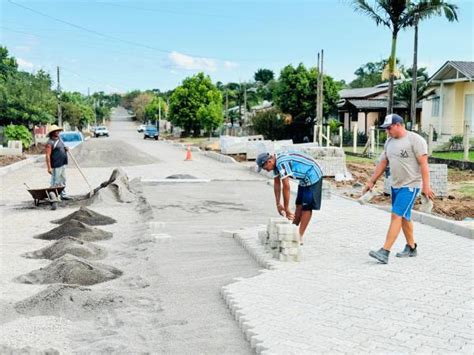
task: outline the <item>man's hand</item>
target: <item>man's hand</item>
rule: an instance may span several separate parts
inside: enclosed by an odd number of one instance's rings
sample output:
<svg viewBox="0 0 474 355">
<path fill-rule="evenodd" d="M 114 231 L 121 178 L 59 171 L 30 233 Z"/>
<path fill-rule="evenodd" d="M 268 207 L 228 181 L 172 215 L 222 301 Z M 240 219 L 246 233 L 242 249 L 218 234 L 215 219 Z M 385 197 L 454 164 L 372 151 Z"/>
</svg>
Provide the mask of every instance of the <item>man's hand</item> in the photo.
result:
<svg viewBox="0 0 474 355">
<path fill-rule="evenodd" d="M 423 186 L 422 191 L 422 192 L 428 199 L 433 200 L 435 196 L 435 195 L 430 186 Z"/>
<path fill-rule="evenodd" d="M 288 210 L 285 210 L 286 218 L 291 221 L 293 221 L 295 216 L 294 215 L 290 209 L 286 209 Z"/>
<path fill-rule="evenodd" d="M 49 168 L 47 170 L 50 175 L 52 175 L 52 170 L 53 169 Z"/>
<path fill-rule="evenodd" d="M 375 185 L 375 183 L 373 181 L 369 180 L 362 191 L 362 195 L 366 193 L 367 191 L 372 190 Z"/>
<path fill-rule="evenodd" d="M 277 208 L 278 212 L 281 216 L 285 216 L 285 207 L 284 209 L 283 205 L 279 204 L 277 204 Z"/>
</svg>

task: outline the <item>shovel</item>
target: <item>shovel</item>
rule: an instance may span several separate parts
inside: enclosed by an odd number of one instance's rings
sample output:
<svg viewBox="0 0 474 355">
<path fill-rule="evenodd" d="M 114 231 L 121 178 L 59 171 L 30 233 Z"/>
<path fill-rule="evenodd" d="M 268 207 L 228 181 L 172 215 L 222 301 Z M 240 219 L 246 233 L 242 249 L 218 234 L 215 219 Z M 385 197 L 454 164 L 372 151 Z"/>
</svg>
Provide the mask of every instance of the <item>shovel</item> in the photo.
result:
<svg viewBox="0 0 474 355">
<path fill-rule="evenodd" d="M 86 182 L 90 190 L 89 195 L 88 193 L 87 198 L 89 198 L 93 196 L 94 194 L 94 190 L 84 174 L 80 167 L 70 149 L 68 152 L 75 165 Z"/>
</svg>

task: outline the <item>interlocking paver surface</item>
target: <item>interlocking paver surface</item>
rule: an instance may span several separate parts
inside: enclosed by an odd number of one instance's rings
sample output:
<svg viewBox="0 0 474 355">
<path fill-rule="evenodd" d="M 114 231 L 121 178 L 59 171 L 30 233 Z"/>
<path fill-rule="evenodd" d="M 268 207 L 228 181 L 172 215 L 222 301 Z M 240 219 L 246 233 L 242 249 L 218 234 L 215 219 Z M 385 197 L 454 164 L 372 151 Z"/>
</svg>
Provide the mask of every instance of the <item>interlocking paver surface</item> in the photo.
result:
<svg viewBox="0 0 474 355">
<path fill-rule="evenodd" d="M 315 213 L 305 238 L 303 263 L 272 262 L 277 267 L 252 278 L 241 280 L 224 288 L 224 292 L 239 320 L 242 329 L 259 352 L 272 354 L 336 352 L 363 353 L 473 353 L 473 275 L 474 244 L 471 240 L 416 223 L 415 234 L 419 248 L 419 257 L 403 259 L 393 257 L 395 252 L 403 248 L 405 238 L 401 235 L 394 248 L 388 265 L 379 264 L 367 255 L 370 249 L 379 248 L 383 242 L 389 220 L 387 212 L 368 206 L 362 206 L 343 198 L 334 196 L 329 200 L 325 200 L 321 211 Z M 257 228 L 241 231 L 254 254 L 262 254 L 263 247 L 257 243 Z"/>
</svg>

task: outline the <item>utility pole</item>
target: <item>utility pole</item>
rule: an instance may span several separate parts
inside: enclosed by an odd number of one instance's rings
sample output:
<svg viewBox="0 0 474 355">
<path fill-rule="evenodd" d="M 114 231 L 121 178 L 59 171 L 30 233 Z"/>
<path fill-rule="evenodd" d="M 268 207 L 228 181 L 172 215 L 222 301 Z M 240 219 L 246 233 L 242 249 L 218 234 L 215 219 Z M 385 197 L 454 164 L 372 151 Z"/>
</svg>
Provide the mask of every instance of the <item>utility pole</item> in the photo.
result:
<svg viewBox="0 0 474 355">
<path fill-rule="evenodd" d="M 247 96 L 246 92 L 247 92 L 246 88 L 246 84 L 244 82 L 244 124 L 247 124 Z"/>
<path fill-rule="evenodd" d="M 323 88 L 323 68 L 324 54 L 324 50 L 321 50 L 321 59 L 320 63 L 319 82 L 318 80 L 320 94 L 319 97 L 319 113 L 318 111 L 320 123 L 321 125 L 323 122 L 323 103 L 324 99 Z"/>
<path fill-rule="evenodd" d="M 158 135 L 160 131 L 161 112 L 161 97 L 158 97 L 159 103 L 159 109 L 158 124 Z"/>
<path fill-rule="evenodd" d="M 415 30 L 414 39 L 414 51 L 412 71 L 412 89 L 410 113 L 411 125 L 411 131 L 416 123 L 416 112 L 417 90 L 417 61 L 418 39 L 418 24 L 419 18 L 418 14 L 415 14 L 415 21 L 414 32 Z"/>
<path fill-rule="evenodd" d="M 316 97 L 315 112 L 315 116 L 313 132 L 313 142 L 317 142 L 317 137 L 319 134 L 319 94 L 320 96 L 319 87 L 319 82 L 320 62 L 320 54 L 318 51 L 317 56 L 317 67 L 316 88 Z"/>
<path fill-rule="evenodd" d="M 58 119 L 58 124 L 61 128 L 62 126 L 62 113 L 60 97 L 61 93 L 60 82 L 60 70 L 58 65 L 57 67 L 57 101 L 58 105 L 57 109 Z"/>
</svg>

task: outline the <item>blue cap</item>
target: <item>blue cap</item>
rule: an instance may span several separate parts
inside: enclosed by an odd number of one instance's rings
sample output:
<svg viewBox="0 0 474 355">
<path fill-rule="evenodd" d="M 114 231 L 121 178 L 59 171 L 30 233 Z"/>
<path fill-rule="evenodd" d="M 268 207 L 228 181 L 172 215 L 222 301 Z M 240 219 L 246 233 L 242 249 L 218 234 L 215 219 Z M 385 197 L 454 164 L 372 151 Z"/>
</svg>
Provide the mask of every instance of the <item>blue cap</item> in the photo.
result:
<svg viewBox="0 0 474 355">
<path fill-rule="evenodd" d="M 262 153 L 257 156 L 256 163 L 258 167 L 258 170 L 256 171 L 260 172 L 263 168 L 264 164 L 271 158 L 271 154 L 270 154 L 267 152 L 263 153 Z"/>
<path fill-rule="evenodd" d="M 379 127 L 384 129 L 394 124 L 398 123 L 403 124 L 404 121 L 402 117 L 396 114 L 390 114 L 386 116 L 384 121 L 382 125 Z"/>
</svg>

